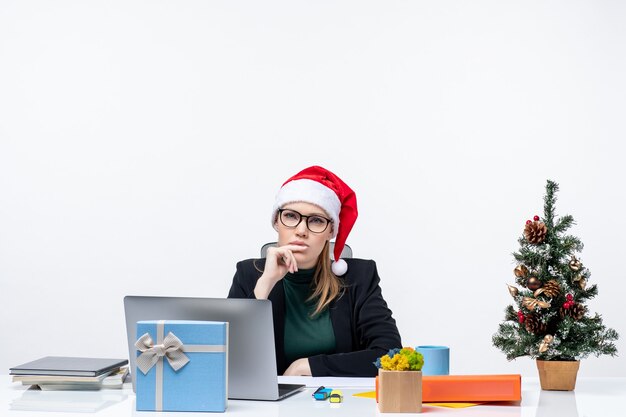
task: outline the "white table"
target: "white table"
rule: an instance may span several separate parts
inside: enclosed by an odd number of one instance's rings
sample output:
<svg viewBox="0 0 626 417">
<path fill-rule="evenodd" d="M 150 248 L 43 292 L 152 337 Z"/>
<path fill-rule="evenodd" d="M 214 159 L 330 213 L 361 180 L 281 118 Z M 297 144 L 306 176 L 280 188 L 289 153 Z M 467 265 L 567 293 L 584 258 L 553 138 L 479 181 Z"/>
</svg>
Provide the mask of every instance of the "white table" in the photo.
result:
<svg viewBox="0 0 626 417">
<path fill-rule="evenodd" d="M 498 405 L 484 405 L 461 409 L 450 409 L 425 405 L 423 414 L 435 416 L 516 417 L 622 417 L 626 415 L 626 378 L 579 378 L 575 392 L 541 391 L 537 378 L 522 378 L 522 400 L 520 404 Z M 78 413 L 95 413 L 99 416 L 123 417 L 128 416 L 171 416 L 190 417 L 211 415 L 206 413 L 152 413 L 135 411 L 135 396 L 129 383 L 121 390 L 83 391 L 42 391 L 28 390 L 20 384 L 11 382 L 10 375 L 0 376 L 2 382 L 0 388 L 0 416 L 43 417 L 74 416 Z M 354 397 L 353 393 L 369 391 L 370 387 L 351 387 L 342 389 L 344 396 L 344 403 L 332 404 L 326 401 L 315 401 L 311 396 L 312 388 L 281 401 L 273 402 L 229 400 L 227 414 L 234 415 L 262 417 L 267 416 L 286 416 L 306 417 L 310 416 L 357 417 L 375 416 L 379 414 L 374 399 Z M 325 381 L 312 378 L 309 386 L 323 385 Z"/>
</svg>

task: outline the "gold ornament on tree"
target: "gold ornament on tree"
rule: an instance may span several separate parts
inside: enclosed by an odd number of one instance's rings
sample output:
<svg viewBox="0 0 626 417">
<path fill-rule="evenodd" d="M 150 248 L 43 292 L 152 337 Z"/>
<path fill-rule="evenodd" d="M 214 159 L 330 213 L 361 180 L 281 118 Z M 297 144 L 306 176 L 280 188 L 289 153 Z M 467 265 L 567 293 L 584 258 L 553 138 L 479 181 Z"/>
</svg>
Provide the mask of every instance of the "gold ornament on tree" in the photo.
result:
<svg viewBox="0 0 626 417">
<path fill-rule="evenodd" d="M 544 223 L 537 220 L 533 221 L 528 220 L 526 224 L 524 230 L 524 235 L 528 242 L 532 244 L 541 244 L 545 239 L 547 232 L 547 227 Z"/>
<path fill-rule="evenodd" d="M 507 284 L 509 292 L 510 293 L 512 297 L 516 297 L 518 294 L 519 293 L 517 288 L 511 285 L 509 285 Z"/>
<path fill-rule="evenodd" d="M 531 311 L 535 311 L 533 310 L 538 307 L 541 308 L 548 308 L 552 305 L 548 302 L 529 297 L 523 297 L 522 300 L 522 305 Z"/>
<path fill-rule="evenodd" d="M 549 346 L 552 342 L 554 338 L 553 336 L 548 334 L 549 335 L 545 335 L 544 338 L 540 344 L 539 348 L 539 352 L 542 353 L 546 352 L 548 350 Z"/>
<path fill-rule="evenodd" d="M 518 265 L 514 270 L 514 275 L 519 278 L 523 278 L 527 276 L 529 272 L 529 271 L 526 266 L 522 265 Z"/>
<path fill-rule="evenodd" d="M 573 283 L 576 284 L 583 290 L 585 289 L 587 282 L 583 275 L 579 274 L 577 274 L 573 279 Z"/>
<path fill-rule="evenodd" d="M 529 270 L 528 269 L 525 265 L 521 264 L 517 266 L 516 266 L 513 271 L 516 278 L 516 283 L 522 287 L 526 287 L 526 281 L 529 274 Z"/>
<path fill-rule="evenodd" d="M 575 257 L 572 257 L 572 258 L 569 263 L 569 266 L 572 271 L 578 271 L 581 269 L 582 265 L 580 261 Z"/>
</svg>

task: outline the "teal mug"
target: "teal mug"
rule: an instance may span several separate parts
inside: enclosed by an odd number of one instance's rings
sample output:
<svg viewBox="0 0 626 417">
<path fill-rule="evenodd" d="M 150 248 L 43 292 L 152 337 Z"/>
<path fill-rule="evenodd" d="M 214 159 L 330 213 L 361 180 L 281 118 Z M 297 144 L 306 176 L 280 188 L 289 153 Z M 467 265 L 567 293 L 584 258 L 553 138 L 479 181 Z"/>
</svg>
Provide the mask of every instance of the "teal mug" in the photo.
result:
<svg viewBox="0 0 626 417">
<path fill-rule="evenodd" d="M 422 346 L 417 346 L 415 350 L 422 354 L 424 358 L 424 365 L 422 369 L 422 375 L 449 375 L 449 347 L 445 346 L 424 345 Z"/>
</svg>

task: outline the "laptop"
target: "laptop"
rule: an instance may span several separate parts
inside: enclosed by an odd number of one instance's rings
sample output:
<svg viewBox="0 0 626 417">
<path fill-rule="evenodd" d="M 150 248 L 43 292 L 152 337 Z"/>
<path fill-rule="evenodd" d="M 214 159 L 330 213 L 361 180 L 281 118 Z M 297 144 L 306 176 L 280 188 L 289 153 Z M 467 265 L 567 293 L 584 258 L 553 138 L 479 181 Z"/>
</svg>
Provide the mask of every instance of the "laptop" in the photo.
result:
<svg viewBox="0 0 626 417">
<path fill-rule="evenodd" d="M 196 320 L 229 322 L 228 381 L 228 399 L 261 400 L 273 401 L 283 399 L 304 389 L 306 385 L 298 384 L 278 384 L 271 300 L 210 298 L 131 296 L 125 296 L 124 303 L 131 375 L 135 374 L 137 351 L 135 345 L 137 339 L 136 330 L 136 321 L 147 320 Z M 132 378 L 134 392 L 136 378 Z"/>
</svg>

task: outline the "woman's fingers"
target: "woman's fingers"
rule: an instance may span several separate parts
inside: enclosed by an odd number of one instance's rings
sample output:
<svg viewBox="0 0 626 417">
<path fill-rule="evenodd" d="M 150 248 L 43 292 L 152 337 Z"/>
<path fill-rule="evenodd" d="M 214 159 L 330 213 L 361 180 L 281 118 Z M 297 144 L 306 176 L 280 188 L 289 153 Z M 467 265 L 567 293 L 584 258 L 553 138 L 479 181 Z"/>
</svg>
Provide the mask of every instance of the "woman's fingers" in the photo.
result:
<svg viewBox="0 0 626 417">
<path fill-rule="evenodd" d="M 298 252 L 304 249 L 302 246 L 296 245 L 286 245 L 281 247 L 271 248 L 268 251 L 269 257 L 273 258 L 276 262 L 279 268 L 281 264 L 285 266 L 288 272 L 293 273 L 297 272 L 298 268 L 297 263 L 294 252 Z"/>
<path fill-rule="evenodd" d="M 287 269 L 288 272 L 293 273 L 297 270 L 297 263 L 294 256 L 292 252 L 288 250 L 282 250 L 277 252 L 276 258 L 279 265 L 284 265 Z"/>
<path fill-rule="evenodd" d="M 283 256 L 284 261 L 287 266 L 290 273 L 295 273 L 297 270 L 297 262 L 294 255 L 292 251 L 288 250 L 287 249 L 285 253 Z"/>
</svg>

